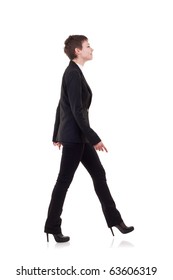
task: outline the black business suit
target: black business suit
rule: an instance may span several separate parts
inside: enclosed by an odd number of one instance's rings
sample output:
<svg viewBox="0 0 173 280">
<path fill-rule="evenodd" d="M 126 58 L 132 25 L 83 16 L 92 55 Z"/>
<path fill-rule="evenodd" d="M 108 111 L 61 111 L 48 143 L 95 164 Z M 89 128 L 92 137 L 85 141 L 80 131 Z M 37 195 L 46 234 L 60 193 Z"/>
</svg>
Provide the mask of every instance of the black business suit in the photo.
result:
<svg viewBox="0 0 173 280">
<path fill-rule="evenodd" d="M 71 61 L 65 72 L 63 76 L 61 91 L 61 96 L 59 105 L 57 109 L 55 125 L 54 127 L 53 142 L 63 142 L 78 143 L 89 142 L 94 145 L 101 141 L 97 134 L 90 128 L 88 116 L 88 110 L 90 106 L 92 97 L 92 93 L 90 88 L 87 83 L 82 72 L 76 63 Z"/>
<path fill-rule="evenodd" d="M 108 227 L 111 227 L 120 223 L 122 219 L 120 214 L 116 207 L 107 185 L 106 180 L 105 171 L 93 146 L 100 142 L 101 140 L 94 130 L 90 127 L 88 115 L 88 111 L 91 103 L 92 95 L 91 90 L 86 81 L 82 72 L 76 63 L 70 60 L 69 66 L 66 69 L 63 75 L 60 100 L 57 108 L 53 136 L 53 142 L 61 142 L 63 145 L 63 149 L 59 174 L 53 191 L 48 213 L 48 215 L 45 226 L 45 232 L 52 233 L 61 233 L 61 216 L 64 200 L 69 186 L 73 178 L 75 172 L 80 162 L 82 163 L 92 177 L 96 193 L 100 201 L 102 208 Z"/>
</svg>

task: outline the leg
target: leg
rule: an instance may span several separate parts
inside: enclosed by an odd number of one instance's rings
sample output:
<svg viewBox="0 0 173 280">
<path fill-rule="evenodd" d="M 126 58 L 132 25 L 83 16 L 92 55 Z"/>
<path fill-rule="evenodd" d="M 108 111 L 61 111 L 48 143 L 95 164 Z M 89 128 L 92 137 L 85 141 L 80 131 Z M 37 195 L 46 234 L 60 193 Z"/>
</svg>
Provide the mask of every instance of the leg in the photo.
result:
<svg viewBox="0 0 173 280">
<path fill-rule="evenodd" d="M 87 170 L 91 176 L 93 181 L 95 190 L 98 197 L 100 201 L 102 208 L 108 227 L 111 227 L 121 223 L 122 219 L 120 214 L 116 207 L 115 203 L 110 193 L 106 180 L 105 171 L 95 150 L 90 144 L 86 144 L 84 150 L 81 161 L 84 166 Z"/>
<path fill-rule="evenodd" d="M 52 194 L 51 201 L 49 206 L 48 215 L 45 226 L 45 232 L 54 234 L 61 233 L 61 218 L 60 218 L 62 211 L 65 198 L 66 194 L 74 175 L 77 168 L 81 159 L 84 147 L 84 144 L 75 144 L 69 143 L 63 145 L 63 149 L 60 167 L 60 171 L 55 185 Z"/>
</svg>

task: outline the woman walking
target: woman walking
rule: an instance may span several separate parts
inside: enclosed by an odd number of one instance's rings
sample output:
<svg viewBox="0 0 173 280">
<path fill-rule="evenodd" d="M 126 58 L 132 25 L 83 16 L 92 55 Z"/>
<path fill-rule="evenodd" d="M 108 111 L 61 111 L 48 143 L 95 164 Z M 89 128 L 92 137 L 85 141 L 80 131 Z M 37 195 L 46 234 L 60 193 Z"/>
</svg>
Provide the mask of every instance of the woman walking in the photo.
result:
<svg viewBox="0 0 173 280">
<path fill-rule="evenodd" d="M 88 114 L 92 98 L 92 93 L 90 88 L 86 81 L 82 71 L 85 62 L 91 60 L 93 51 L 89 44 L 87 37 L 82 35 L 74 35 L 68 37 L 65 42 L 64 51 L 71 61 L 63 74 L 60 100 L 57 108 L 53 136 L 53 144 L 59 148 L 63 147 L 59 174 L 53 190 L 44 231 L 47 233 L 47 241 L 49 241 L 48 234 L 52 234 L 57 242 L 67 242 L 71 238 L 63 235 L 61 228 L 61 217 L 63 206 L 67 191 L 71 183 L 76 170 L 80 162 L 82 163 L 89 173 L 93 181 L 95 191 L 101 204 L 103 213 L 108 226 L 111 230 L 112 234 L 114 235 L 112 228 L 114 226 L 120 230 L 123 234 L 128 233 L 134 230 L 134 227 L 127 227 L 123 221 L 120 213 L 117 209 L 108 187 L 106 180 L 105 171 L 98 156 L 97 151 L 108 151 L 100 138 L 94 130 L 90 127 Z"/>
</svg>

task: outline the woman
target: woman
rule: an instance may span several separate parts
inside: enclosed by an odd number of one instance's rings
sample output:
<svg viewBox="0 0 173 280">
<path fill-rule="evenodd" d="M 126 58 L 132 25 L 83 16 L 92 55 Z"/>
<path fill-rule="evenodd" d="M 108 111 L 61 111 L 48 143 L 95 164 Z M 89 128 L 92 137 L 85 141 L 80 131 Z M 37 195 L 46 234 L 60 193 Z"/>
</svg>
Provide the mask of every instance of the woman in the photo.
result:
<svg viewBox="0 0 173 280">
<path fill-rule="evenodd" d="M 53 138 L 53 144 L 60 149 L 63 145 L 62 155 L 59 174 L 53 190 L 51 199 L 48 211 L 48 215 L 45 226 L 45 231 L 47 234 L 47 241 L 49 241 L 48 234 L 52 234 L 57 242 L 67 242 L 70 238 L 62 234 L 61 227 L 61 216 L 63 205 L 68 188 L 73 178 L 75 172 L 80 162 L 82 163 L 92 177 L 95 191 L 100 201 L 105 218 L 108 226 L 114 235 L 112 228 L 114 226 L 118 228 L 122 233 L 128 233 L 134 230 L 134 227 L 127 227 L 124 223 L 107 186 L 106 178 L 104 169 L 100 161 L 96 151 L 107 151 L 107 150 L 100 138 L 93 129 L 89 125 L 88 111 L 91 103 L 92 95 L 91 89 L 88 85 L 82 72 L 82 68 L 86 61 L 91 60 L 93 51 L 89 44 L 87 37 L 80 35 L 74 35 L 68 37 L 65 42 L 64 51 L 69 58 L 70 62 L 64 73 L 62 80 L 61 95 L 58 107 L 57 107 Z"/>
</svg>

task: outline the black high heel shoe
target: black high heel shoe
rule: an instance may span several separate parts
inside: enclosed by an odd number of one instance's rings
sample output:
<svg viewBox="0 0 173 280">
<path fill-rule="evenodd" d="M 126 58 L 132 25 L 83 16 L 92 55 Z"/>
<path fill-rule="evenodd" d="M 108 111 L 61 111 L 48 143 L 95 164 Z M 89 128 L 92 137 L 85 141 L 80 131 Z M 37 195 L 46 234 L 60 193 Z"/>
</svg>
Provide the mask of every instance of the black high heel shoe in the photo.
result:
<svg viewBox="0 0 173 280">
<path fill-rule="evenodd" d="M 69 236 L 65 236 L 61 233 L 57 234 L 52 234 L 54 237 L 55 241 L 60 243 L 64 242 L 68 242 L 70 239 L 70 237 Z M 47 242 L 49 242 L 49 233 L 45 233 L 47 234 Z"/>
<path fill-rule="evenodd" d="M 121 233 L 126 234 L 133 231 L 134 229 L 134 227 L 132 226 L 128 227 L 124 224 L 123 220 L 120 224 L 114 226 L 116 227 L 117 227 L 117 228 Z M 113 237 L 114 235 L 114 233 L 112 227 L 110 229 L 112 233 Z"/>
</svg>

